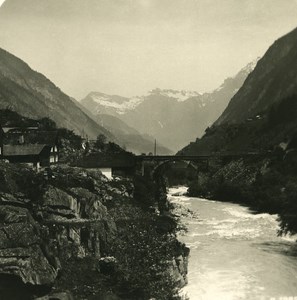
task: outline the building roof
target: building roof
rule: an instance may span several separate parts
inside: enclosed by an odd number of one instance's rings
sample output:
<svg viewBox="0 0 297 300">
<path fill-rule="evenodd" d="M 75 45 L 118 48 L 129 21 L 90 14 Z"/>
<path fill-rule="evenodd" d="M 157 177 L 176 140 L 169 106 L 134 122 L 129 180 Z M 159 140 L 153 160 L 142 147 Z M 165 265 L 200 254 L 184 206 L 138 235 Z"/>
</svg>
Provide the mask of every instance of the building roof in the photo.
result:
<svg viewBox="0 0 297 300">
<path fill-rule="evenodd" d="M 22 139 L 22 144 L 39 144 L 43 145 L 54 146 L 57 142 L 57 131 L 48 131 L 30 130 L 30 129 L 23 131 L 18 129 L 14 129 L 5 133 L 3 144 L 8 145 L 19 145 L 20 143 L 20 139 Z"/>
<path fill-rule="evenodd" d="M 45 144 L 28 144 L 24 145 L 4 145 L 3 148 L 3 155 L 4 157 L 13 156 L 30 156 L 39 155 L 46 146 Z"/>
<path fill-rule="evenodd" d="M 12 127 L 2 126 L 2 129 L 4 133 L 6 133 L 10 131 L 19 130 L 20 132 L 21 128 L 19 127 Z M 38 130 L 38 127 L 26 127 L 26 130 Z"/>
<path fill-rule="evenodd" d="M 79 167 L 90 168 L 128 168 L 134 167 L 136 162 L 134 155 L 127 153 L 108 154 L 106 153 L 90 153 L 75 163 L 75 165 Z"/>
</svg>

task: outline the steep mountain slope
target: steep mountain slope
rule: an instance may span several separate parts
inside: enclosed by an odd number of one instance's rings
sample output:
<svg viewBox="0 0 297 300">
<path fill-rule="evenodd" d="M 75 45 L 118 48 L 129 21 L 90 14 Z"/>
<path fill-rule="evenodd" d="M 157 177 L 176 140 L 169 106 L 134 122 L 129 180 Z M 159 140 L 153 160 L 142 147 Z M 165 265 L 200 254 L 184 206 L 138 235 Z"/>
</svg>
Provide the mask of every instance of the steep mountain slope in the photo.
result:
<svg viewBox="0 0 297 300">
<path fill-rule="evenodd" d="M 269 49 L 264 56 L 258 63 L 254 71 L 250 74 L 242 87 L 232 99 L 230 103 L 222 115 L 212 127 L 208 129 L 202 139 L 198 139 L 180 151 L 180 153 L 195 155 L 199 153 L 203 154 L 215 152 L 245 152 L 274 151 L 277 147 L 287 151 L 292 147 L 296 147 L 297 135 L 297 28 L 294 31 L 276 41 Z"/>
<path fill-rule="evenodd" d="M 206 101 L 213 103 L 211 109 L 213 114 L 212 116 L 213 118 L 212 123 L 220 116 L 227 106 L 230 100 L 238 91 L 242 86 L 249 74 L 253 71 L 257 64 L 260 58 L 257 58 L 239 71 L 234 77 L 230 77 L 226 79 L 220 87 L 210 93 L 206 93 L 203 95 Z"/>
<path fill-rule="evenodd" d="M 236 76 L 226 79 L 220 87 L 211 93 L 201 94 L 197 92 L 155 89 L 151 91 L 145 96 L 131 98 L 127 98 L 118 96 L 112 96 L 96 92 L 92 92 L 85 98 L 81 102 L 87 109 L 98 114 L 108 114 L 117 117 L 141 133 L 150 135 L 156 138 L 160 143 L 173 150 L 176 151 L 197 137 L 202 135 L 206 127 L 210 126 L 218 117 L 226 107 L 229 101 L 242 85 L 247 76 L 254 68 L 255 62 L 248 65 L 239 72 Z"/>
<path fill-rule="evenodd" d="M 252 117 L 266 110 L 274 104 L 280 101 L 280 100 L 297 92 L 297 29 L 296 29 L 276 41 L 268 50 L 262 59 L 258 62 L 257 66 L 247 79 L 242 87 L 230 102 L 228 106 L 222 115 L 217 121 L 216 124 L 230 123 L 239 123 L 250 117 Z"/>
<path fill-rule="evenodd" d="M 101 133 L 105 135 L 111 140 L 115 139 L 113 135 L 104 128 L 98 125 L 95 121 L 91 119 L 72 101 L 70 97 L 65 94 L 48 79 L 41 74 L 33 70 L 24 62 L 11 54 L 0 48 L 0 108 L 9 108 L 27 117 L 36 118 L 48 117 L 55 121 L 59 127 L 64 127 L 73 130 L 77 133 L 81 134 L 83 132 L 89 135 L 89 137 L 94 138 Z"/>
<path fill-rule="evenodd" d="M 110 96 L 114 101 L 109 103 L 112 105 L 108 105 L 98 108 L 97 107 L 98 111 L 90 111 L 87 107 L 96 107 L 96 102 L 91 98 L 99 99 L 106 102 L 108 96 L 101 93 L 92 93 L 85 99 L 85 106 L 73 99 L 76 105 L 84 112 L 93 120 L 98 124 L 106 129 L 115 136 L 118 144 L 124 148 L 136 154 L 149 153 L 154 151 L 154 138 L 146 134 L 142 134 L 134 128 L 128 125 L 122 120 L 118 116 L 116 112 L 117 110 L 122 111 L 120 110 L 126 108 L 125 102 L 130 100 L 127 98 L 116 96 Z M 158 143 L 157 149 L 159 154 L 171 154 L 174 152 L 169 149 Z"/>
<path fill-rule="evenodd" d="M 135 129 L 129 126 L 122 120 L 114 116 L 106 114 L 100 114 L 95 117 L 96 122 L 111 132 L 117 139 L 118 144 L 130 151 L 137 154 L 148 153 L 154 151 L 154 140 L 152 137 L 145 134 L 141 134 Z M 157 153 L 165 155 L 166 154 L 172 154 L 172 151 L 162 145 L 158 143 L 157 148 Z"/>
</svg>

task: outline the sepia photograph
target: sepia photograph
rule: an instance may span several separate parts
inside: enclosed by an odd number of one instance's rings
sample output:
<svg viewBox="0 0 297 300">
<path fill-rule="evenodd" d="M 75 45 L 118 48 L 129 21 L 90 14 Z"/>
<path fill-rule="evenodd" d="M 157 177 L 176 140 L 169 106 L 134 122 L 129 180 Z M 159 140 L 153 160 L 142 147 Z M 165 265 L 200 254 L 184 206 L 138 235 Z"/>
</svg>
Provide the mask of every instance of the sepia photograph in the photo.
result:
<svg viewBox="0 0 297 300">
<path fill-rule="evenodd" d="M 0 300 L 297 300 L 297 0 L 0 0 Z"/>
</svg>

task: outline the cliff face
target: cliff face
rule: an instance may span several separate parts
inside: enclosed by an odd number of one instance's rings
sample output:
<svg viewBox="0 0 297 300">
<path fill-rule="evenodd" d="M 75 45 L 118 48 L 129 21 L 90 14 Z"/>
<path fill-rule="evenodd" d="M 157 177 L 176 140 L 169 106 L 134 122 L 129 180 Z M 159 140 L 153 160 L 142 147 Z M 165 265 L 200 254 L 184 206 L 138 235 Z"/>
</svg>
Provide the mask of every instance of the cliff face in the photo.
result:
<svg viewBox="0 0 297 300">
<path fill-rule="evenodd" d="M 23 299 L 30 299 L 45 295 L 52 291 L 57 299 L 72 299 L 67 290 L 71 290 L 75 299 L 101 297 L 103 299 L 111 289 L 113 297 L 117 294 L 129 295 L 131 300 L 138 293 L 133 286 L 143 286 L 141 293 L 142 300 L 150 296 L 154 286 L 158 292 L 167 281 L 172 282 L 172 289 L 168 290 L 163 299 L 176 291 L 176 287 L 184 285 L 186 281 L 186 259 L 188 252 L 174 237 L 168 230 L 168 220 L 160 217 L 151 210 L 135 203 L 133 183 L 127 179 L 107 180 L 99 171 L 61 166 L 53 168 L 53 175 L 37 174 L 29 169 L 0 162 L 0 278 L 0 299 L 15 299 L 21 295 Z M 154 272 L 165 273 L 155 282 Z M 156 267 L 152 263 L 159 261 Z M 19 286 L 17 293 L 15 286 Z M 141 281 L 142 276 L 146 279 Z"/>
</svg>

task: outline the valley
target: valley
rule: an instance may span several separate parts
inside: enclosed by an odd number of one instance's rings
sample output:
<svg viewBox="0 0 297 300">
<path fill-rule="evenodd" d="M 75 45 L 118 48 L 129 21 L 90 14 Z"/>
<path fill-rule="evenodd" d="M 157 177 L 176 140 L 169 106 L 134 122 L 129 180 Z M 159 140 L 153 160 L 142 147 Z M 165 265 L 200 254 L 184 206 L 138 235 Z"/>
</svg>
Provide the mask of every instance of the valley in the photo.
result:
<svg viewBox="0 0 297 300">
<path fill-rule="evenodd" d="M 233 77 L 228 78 L 214 91 L 201 94 L 197 92 L 191 91 L 163 90 L 158 88 L 149 91 L 147 95 L 130 98 L 108 95 L 97 92 L 92 92 L 79 102 L 100 119 L 107 115 L 118 118 L 129 126 L 135 129 L 143 136 L 148 135 L 156 139 L 160 145 L 159 154 L 166 154 L 170 153 L 163 150 L 163 145 L 172 151 L 171 152 L 175 153 L 185 145 L 197 138 L 202 136 L 206 128 L 212 124 L 220 115 L 226 107 L 231 98 L 233 97 L 257 63 L 258 59 L 243 68 Z M 175 128 L 174 132 L 171 128 Z"/>
<path fill-rule="evenodd" d="M 241 2 L 232 0 L 219 3 L 212 1 L 136 1 L 28 0 L 5 0 L 0 8 L 0 299 L 15 300 L 253 300 L 296 298 L 297 260 L 296 244 L 297 222 L 297 33 L 296 23 L 297 5 L 294 1 L 278 2 L 274 0 Z"/>
</svg>

